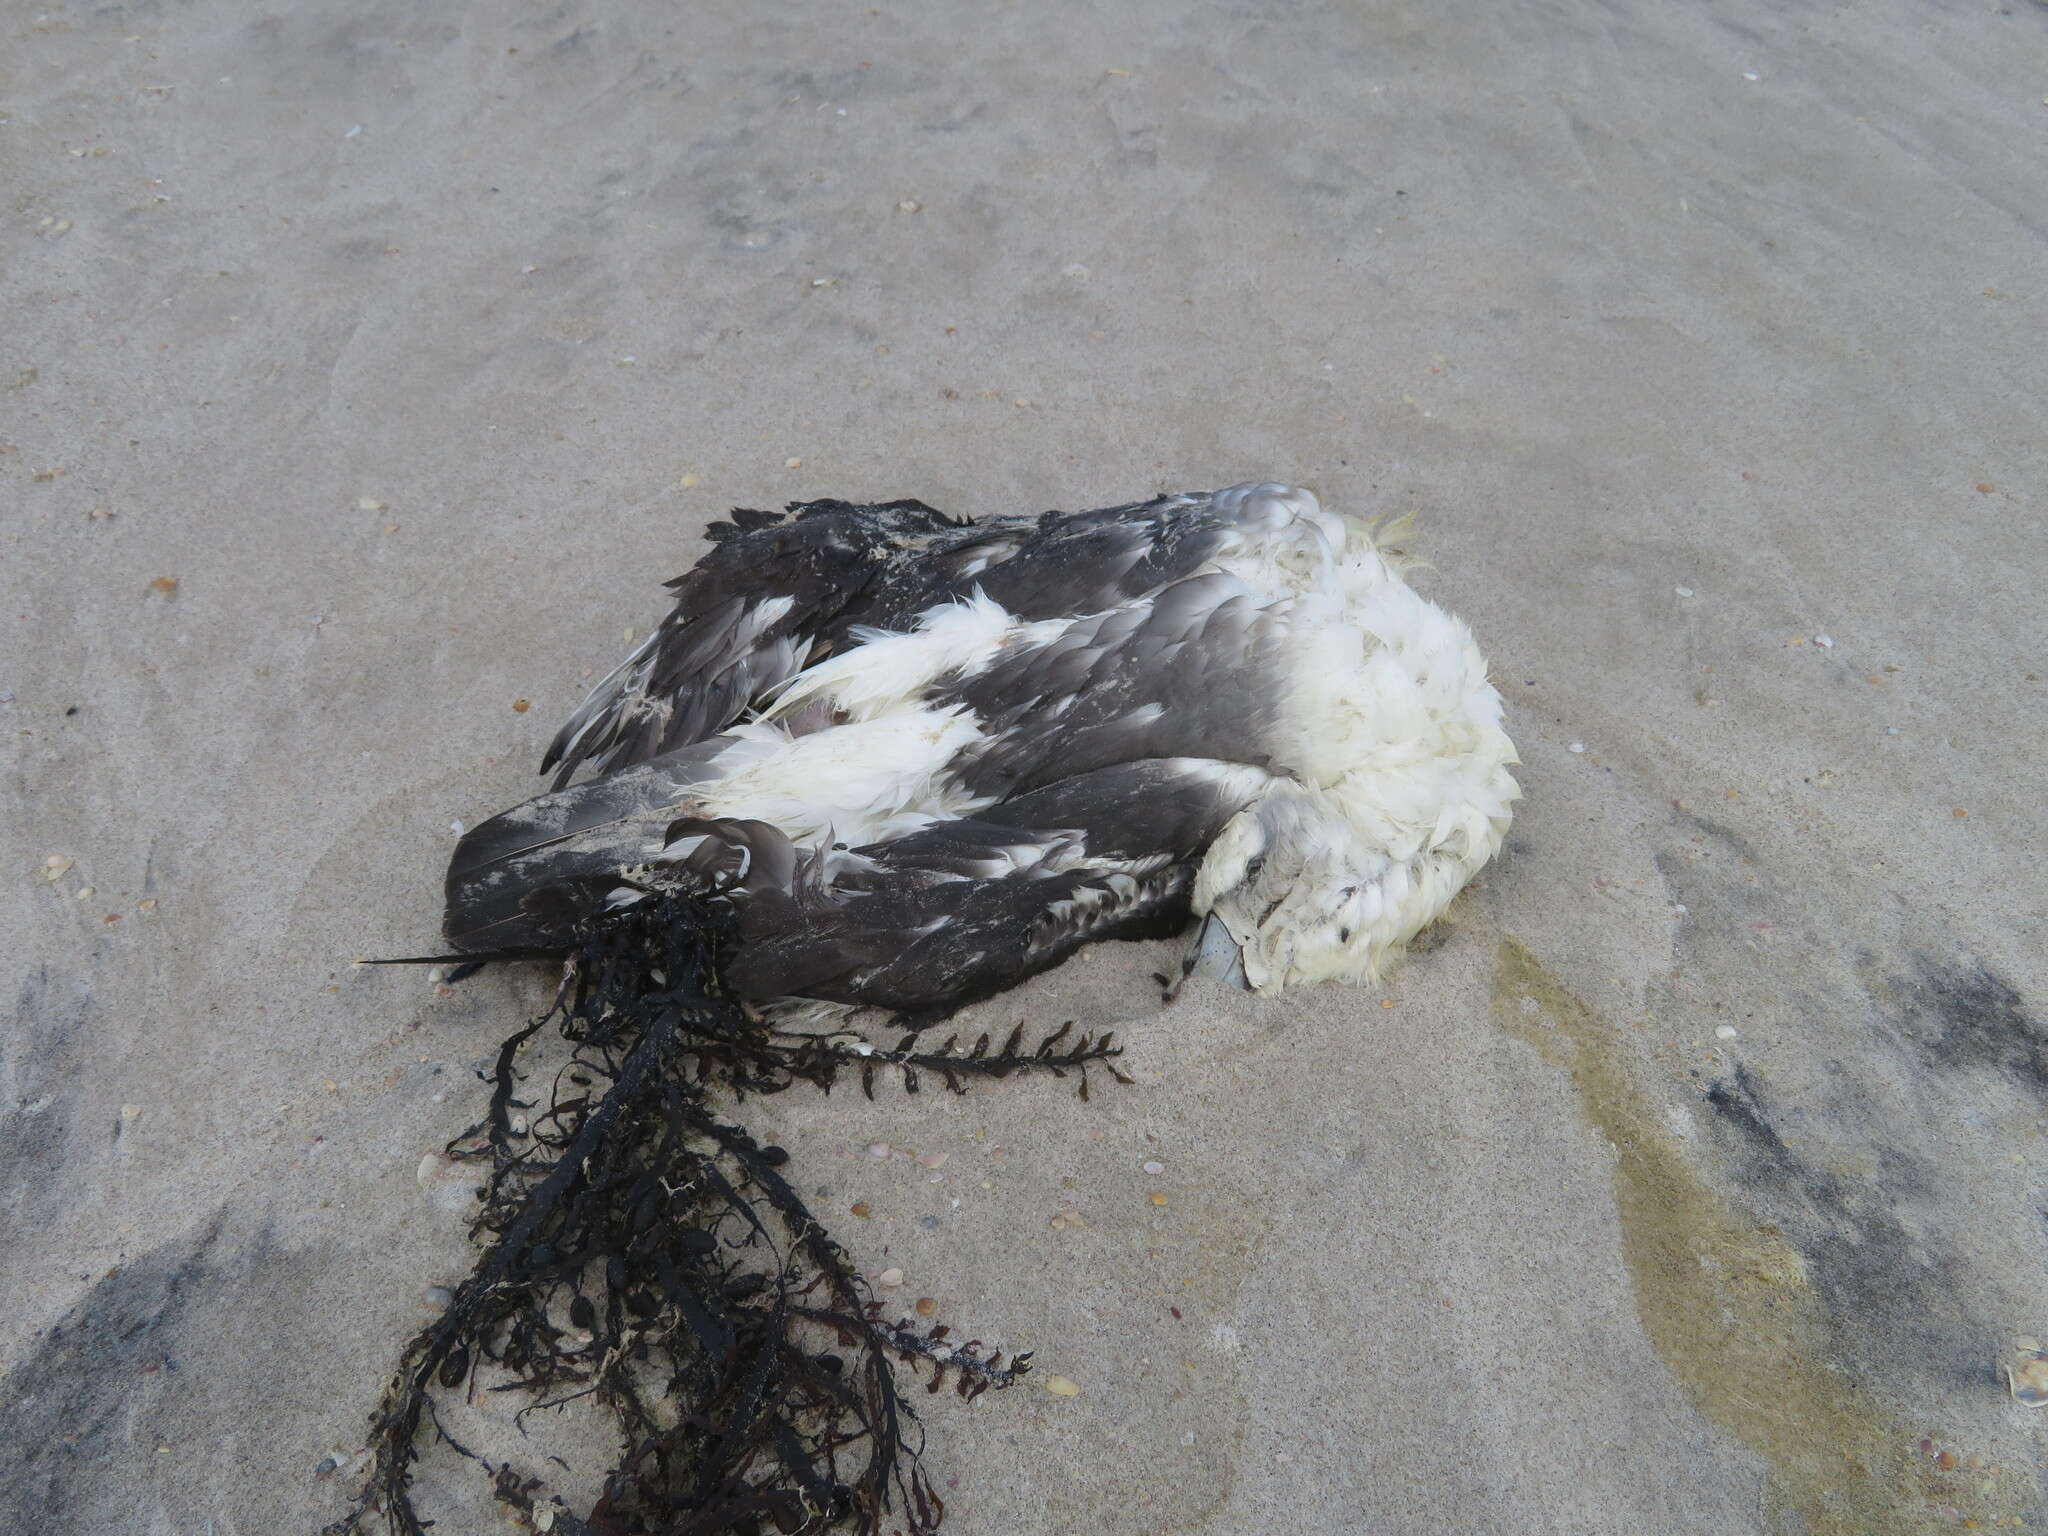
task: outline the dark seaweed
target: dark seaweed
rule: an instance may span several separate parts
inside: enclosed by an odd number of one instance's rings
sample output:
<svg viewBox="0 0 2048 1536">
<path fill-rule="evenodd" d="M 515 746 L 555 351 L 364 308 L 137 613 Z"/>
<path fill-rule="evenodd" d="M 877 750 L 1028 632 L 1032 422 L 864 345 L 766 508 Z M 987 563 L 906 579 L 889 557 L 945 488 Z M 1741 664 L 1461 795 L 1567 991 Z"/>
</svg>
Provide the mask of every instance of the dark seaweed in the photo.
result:
<svg viewBox="0 0 2048 1536">
<path fill-rule="evenodd" d="M 392 1536 L 425 1536 L 409 1490 L 427 1428 L 459 1454 L 482 1461 L 441 1430 L 435 1404 L 492 1367 L 492 1390 L 524 1390 L 533 1409 L 592 1396 L 617 1422 L 619 1457 L 587 1517 L 564 1510 L 539 1481 L 487 1464 L 498 1499 L 526 1515 L 546 1505 L 559 1532 L 627 1536 L 851 1530 L 861 1536 L 936 1531 L 945 1509 L 921 1467 L 922 1431 L 898 1384 L 898 1364 L 933 1393 L 950 1384 L 963 1399 L 1016 1382 L 1031 1358 L 950 1341 L 948 1328 L 886 1318 L 850 1261 L 783 1176 L 789 1156 L 712 1111 L 714 1097 L 780 1092 L 801 1080 L 827 1090 L 850 1068 L 871 1096 L 878 1076 L 895 1072 L 914 1093 L 926 1074 L 963 1093 L 967 1079 L 1033 1071 L 1078 1074 L 1084 1098 L 1091 1066 L 1119 1077 L 1112 1038 L 1058 1032 L 1026 1051 L 1021 1027 L 997 1050 L 987 1037 L 920 1051 L 914 1032 L 887 1050 L 845 1036 L 783 1033 L 722 991 L 717 978 L 732 936 L 723 905 L 672 895 L 586 925 L 551 1008 L 501 1045 L 488 1117 L 449 1145 L 449 1154 L 491 1163 L 473 1233 L 483 1252 L 441 1316 L 411 1341 L 370 1425 L 371 1475 L 355 1506 L 325 1536 L 362 1531 L 375 1520 Z M 521 1050 L 552 1022 L 574 1051 L 526 1136 L 515 1132 Z"/>
</svg>

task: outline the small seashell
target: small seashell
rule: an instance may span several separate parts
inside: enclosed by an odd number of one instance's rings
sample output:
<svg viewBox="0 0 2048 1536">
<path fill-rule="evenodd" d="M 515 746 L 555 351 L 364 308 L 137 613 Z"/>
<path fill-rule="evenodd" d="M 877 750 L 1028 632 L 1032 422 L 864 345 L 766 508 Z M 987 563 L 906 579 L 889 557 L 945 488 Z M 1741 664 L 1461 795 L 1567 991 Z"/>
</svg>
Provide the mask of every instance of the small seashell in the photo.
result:
<svg viewBox="0 0 2048 1536">
<path fill-rule="evenodd" d="M 1675 588 L 1676 595 L 1682 598 L 1689 598 L 1695 595 L 1693 589 L 1686 586 L 1679 586 Z"/>
<path fill-rule="evenodd" d="M 899 200 L 897 206 L 900 211 L 907 213 L 916 213 L 921 211 L 922 205 L 918 201 L 911 199 Z"/>
<path fill-rule="evenodd" d="M 1155 1160 L 1148 1160 L 1142 1166 L 1142 1170 L 1149 1175 L 1161 1175 L 1165 1170 L 1163 1163 Z"/>
<path fill-rule="evenodd" d="M 934 1314 L 936 1310 L 936 1302 L 934 1298 L 928 1296 L 919 1298 L 915 1304 L 915 1310 L 918 1315 L 928 1317 Z"/>
<path fill-rule="evenodd" d="M 1169 1202 L 1169 1198 L 1165 1192 L 1155 1192 L 1150 1193 L 1149 1200 L 1155 1206 L 1166 1206 Z"/>
<path fill-rule="evenodd" d="M 1813 643 L 1817 646 L 1824 649 L 1831 649 L 1834 644 L 1832 637 L 1823 633 L 1813 636 Z"/>
<path fill-rule="evenodd" d="M 920 1166 L 928 1170 L 936 1170 L 943 1166 L 948 1160 L 950 1154 L 943 1152 L 919 1154 L 916 1160 Z"/>
<path fill-rule="evenodd" d="M 43 878 L 48 882 L 54 882 L 59 879 L 73 867 L 75 860 L 71 857 L 59 854 L 52 854 L 46 857 L 43 866 Z"/>
<path fill-rule="evenodd" d="M 1045 1389 L 1053 1395 L 1064 1397 L 1078 1396 L 1082 1390 L 1079 1384 L 1061 1375 L 1054 1375 L 1045 1379 Z"/>
<path fill-rule="evenodd" d="M 887 1142 L 879 1142 L 869 1145 L 868 1155 L 879 1160 L 888 1158 L 891 1150 Z"/>
<path fill-rule="evenodd" d="M 871 1205 L 864 1201 L 853 1202 L 850 1208 L 851 1212 L 855 1217 L 865 1219 L 871 1217 L 872 1213 Z"/>
<path fill-rule="evenodd" d="M 2024 1349 L 2017 1352 L 2017 1359 L 2005 1368 L 2010 1392 L 2015 1400 L 2031 1408 L 2048 1407 L 2048 1354 L 2036 1349 Z"/>
<path fill-rule="evenodd" d="M 1738 1030 L 1732 1025 L 1724 1024 L 1716 1027 L 1715 1033 L 1717 1038 L 1724 1040 L 1732 1040 L 1738 1037 Z"/>
<path fill-rule="evenodd" d="M 877 1284 L 884 1288 L 894 1288 L 899 1287 L 904 1283 L 905 1275 L 903 1269 L 896 1267 L 892 1267 L 882 1271 L 877 1277 Z"/>
</svg>

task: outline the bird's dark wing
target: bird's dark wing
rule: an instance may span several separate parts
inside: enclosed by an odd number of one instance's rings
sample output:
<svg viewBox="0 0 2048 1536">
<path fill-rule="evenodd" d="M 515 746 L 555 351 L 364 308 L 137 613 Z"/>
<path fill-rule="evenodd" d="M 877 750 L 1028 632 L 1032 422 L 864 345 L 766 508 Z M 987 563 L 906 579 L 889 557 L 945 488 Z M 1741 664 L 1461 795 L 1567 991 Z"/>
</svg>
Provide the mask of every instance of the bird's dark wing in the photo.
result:
<svg viewBox="0 0 2048 1536">
<path fill-rule="evenodd" d="M 1267 784 L 1267 774 L 1238 765 L 1193 758 L 1128 763 L 1073 777 L 964 819 L 939 822 L 896 840 L 856 849 L 819 900 L 750 903 L 743 920 L 743 942 L 729 967 L 727 982 L 743 995 L 764 999 L 800 996 L 890 1009 L 912 1022 L 933 1020 L 1058 964 L 1083 945 L 1105 939 L 1162 936 L 1183 927 L 1200 854 L 1226 822 Z"/>
<path fill-rule="evenodd" d="M 1239 486 L 1224 491 L 1181 494 L 1101 509 L 967 524 L 913 500 L 871 505 L 829 500 L 793 504 L 782 514 L 740 509 L 707 531 L 714 545 L 692 570 L 670 582 L 677 605 L 652 635 L 590 694 L 554 739 L 542 764 L 562 786 L 586 762 L 607 773 L 723 731 L 804 667 L 856 643 L 856 627 L 908 630 L 921 612 L 981 591 L 1019 618 L 1035 620 L 1103 611 L 1177 583 L 1269 526 L 1275 486 Z"/>
<path fill-rule="evenodd" d="M 1170 933 L 1186 921 L 1189 886 L 1202 852 L 1227 820 L 1265 788 L 1270 776 L 1245 765 L 1192 758 L 1130 762 L 1069 777 L 962 819 L 936 822 L 900 838 L 828 854 L 799 847 L 763 821 L 675 818 L 677 803 L 712 773 L 717 740 L 608 777 L 549 793 L 481 824 L 461 840 L 448 873 L 446 933 L 452 946 L 467 953 L 568 948 L 578 925 L 660 865 L 666 882 L 683 873 L 739 899 L 742 940 L 726 980 L 737 994 L 759 1000 L 799 996 L 882 1007 L 913 1018 L 932 1018 L 1016 984 L 1096 940 Z"/>
<path fill-rule="evenodd" d="M 1210 571 L 1173 582 L 1147 600 L 1076 618 L 1053 636 L 1003 652 L 975 675 L 945 680 L 931 695 L 933 705 L 971 708 L 984 736 L 952 769 L 969 793 L 1004 800 L 1091 770 L 1154 757 L 1204 757 L 1268 768 L 1275 718 L 1288 682 L 1289 605 L 1263 596 L 1226 572 Z"/>
<path fill-rule="evenodd" d="M 674 610 L 622 664 L 597 685 L 553 740 L 541 770 L 557 769 L 558 789 L 586 763 L 608 773 L 712 736 L 728 727 L 816 656 L 830 654 L 873 607 L 875 586 L 893 573 L 919 571 L 923 582 L 943 582 L 950 572 L 976 565 L 980 531 L 917 501 L 900 501 L 877 505 L 819 501 L 792 504 L 784 514 L 736 508 L 730 521 L 707 529 L 712 547 L 692 570 L 668 583 L 677 596 Z"/>
<path fill-rule="evenodd" d="M 1044 514 L 1013 553 L 978 578 L 984 593 L 1021 619 L 1034 620 L 1092 613 L 1117 606 L 1195 571 L 1225 548 L 1232 536 L 1230 520 L 1213 512 L 1213 493 L 1191 493 L 1085 512 Z"/>
<path fill-rule="evenodd" d="M 1015 550 L 977 579 L 985 593 L 1014 615 L 1029 620 L 1088 614 L 1125 604 L 1201 572 L 1211 562 L 1273 539 L 1292 540 L 1300 534 L 1300 512 L 1315 505 L 1312 495 L 1270 482 L 1161 496 L 1152 500 L 1082 512 L 1044 514 Z"/>
</svg>

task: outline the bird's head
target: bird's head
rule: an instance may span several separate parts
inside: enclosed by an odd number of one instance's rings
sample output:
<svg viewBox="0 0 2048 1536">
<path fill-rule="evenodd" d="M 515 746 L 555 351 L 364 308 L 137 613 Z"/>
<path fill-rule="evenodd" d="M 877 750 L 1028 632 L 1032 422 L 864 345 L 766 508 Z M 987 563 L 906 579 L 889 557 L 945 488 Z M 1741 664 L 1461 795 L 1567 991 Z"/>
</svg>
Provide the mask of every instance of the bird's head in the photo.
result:
<svg viewBox="0 0 2048 1536">
<path fill-rule="evenodd" d="M 1232 957 L 1241 969 L 1241 981 L 1253 990 L 1277 992 L 1291 986 L 1329 980 L 1364 981 L 1376 978 L 1391 946 L 1406 940 L 1406 873 L 1385 856 L 1364 850 L 1330 798 L 1294 785 L 1279 785 L 1233 819 L 1212 843 L 1197 880 L 1193 905 L 1207 920 L 1192 963 L 1194 974 L 1228 975 Z"/>
<path fill-rule="evenodd" d="M 1483 818 L 1472 837 L 1460 830 L 1443 839 L 1362 836 L 1358 810 L 1342 794 L 1281 782 L 1231 820 L 1211 845 L 1197 878 L 1193 907 L 1206 921 L 1189 959 L 1189 974 L 1231 979 L 1262 993 L 1325 981 L 1365 983 L 1379 980 L 1419 930 L 1439 915 L 1497 844 L 1497 830 Z"/>
</svg>

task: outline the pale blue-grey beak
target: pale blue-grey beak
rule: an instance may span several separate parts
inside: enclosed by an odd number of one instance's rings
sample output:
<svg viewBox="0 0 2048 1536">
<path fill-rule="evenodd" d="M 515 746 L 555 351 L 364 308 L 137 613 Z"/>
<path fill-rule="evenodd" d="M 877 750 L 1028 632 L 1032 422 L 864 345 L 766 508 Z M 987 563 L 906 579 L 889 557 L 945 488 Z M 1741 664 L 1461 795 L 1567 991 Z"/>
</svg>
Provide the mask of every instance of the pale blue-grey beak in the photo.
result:
<svg viewBox="0 0 2048 1536">
<path fill-rule="evenodd" d="M 1215 980 L 1247 991 L 1251 990 L 1243 964 L 1241 948 L 1221 919 L 1211 912 L 1205 919 L 1199 933 L 1183 959 L 1182 982 L 1197 979 Z"/>
</svg>

